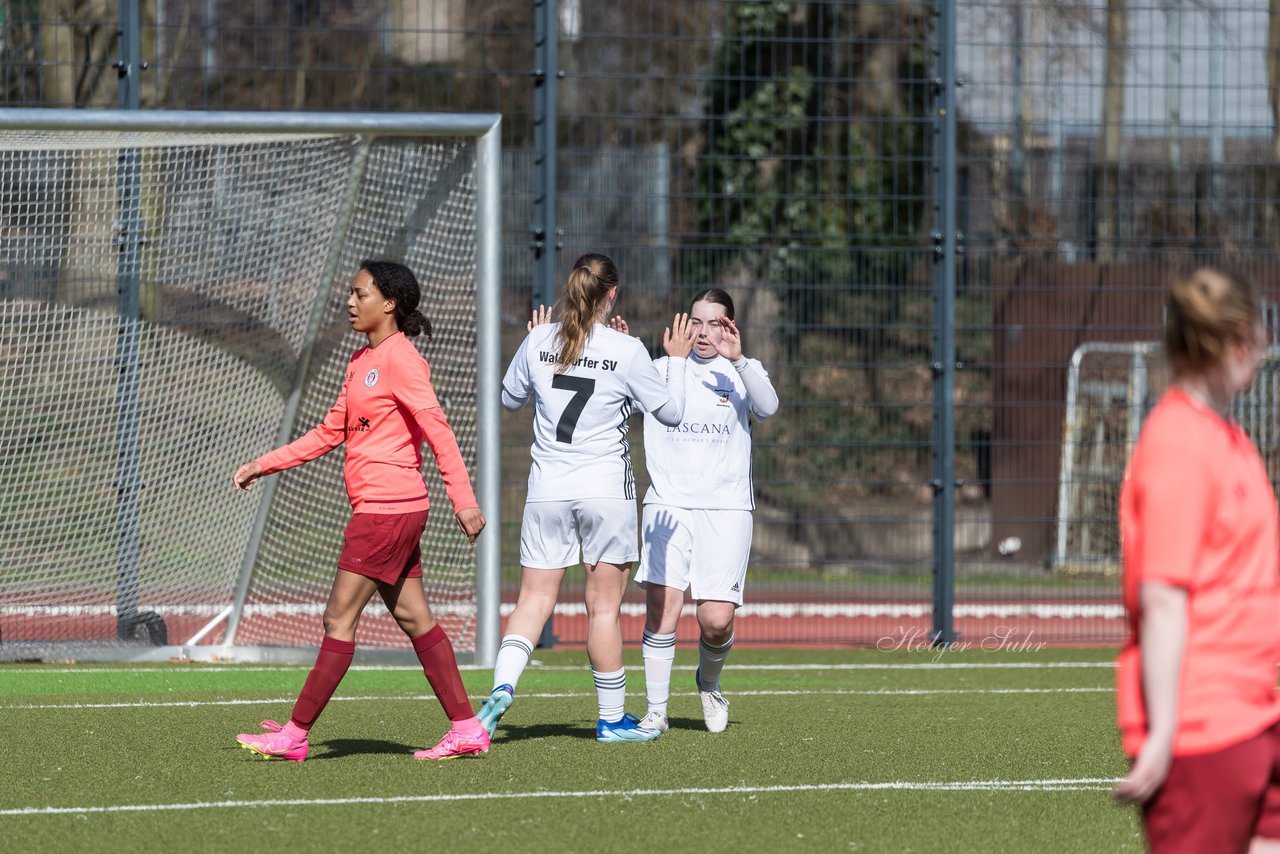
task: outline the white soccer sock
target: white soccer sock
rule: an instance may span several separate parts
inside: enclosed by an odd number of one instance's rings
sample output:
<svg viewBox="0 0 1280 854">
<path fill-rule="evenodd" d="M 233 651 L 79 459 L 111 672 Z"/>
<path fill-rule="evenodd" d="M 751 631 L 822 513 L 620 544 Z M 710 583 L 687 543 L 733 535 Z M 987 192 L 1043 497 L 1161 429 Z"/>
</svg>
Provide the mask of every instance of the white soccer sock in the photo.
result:
<svg viewBox="0 0 1280 854">
<path fill-rule="evenodd" d="M 510 634 L 503 637 L 496 659 L 494 671 L 494 688 L 504 684 L 515 687 L 534 649 L 533 642 L 521 636 Z"/>
<path fill-rule="evenodd" d="M 700 638 L 699 645 L 699 691 L 719 691 L 720 687 L 719 682 L 722 669 L 725 661 L 733 645 L 733 635 L 722 645 L 709 645 L 705 640 Z"/>
<path fill-rule="evenodd" d="M 668 706 L 671 674 L 676 650 L 676 633 L 663 634 L 653 633 L 646 629 L 643 633 L 642 647 L 646 682 L 646 695 L 649 712 L 659 712 L 666 715 Z"/>
<path fill-rule="evenodd" d="M 621 668 L 615 672 L 603 673 L 593 670 L 593 677 L 597 693 L 600 719 L 609 722 L 616 722 L 623 716 L 625 705 L 625 668 Z"/>
</svg>

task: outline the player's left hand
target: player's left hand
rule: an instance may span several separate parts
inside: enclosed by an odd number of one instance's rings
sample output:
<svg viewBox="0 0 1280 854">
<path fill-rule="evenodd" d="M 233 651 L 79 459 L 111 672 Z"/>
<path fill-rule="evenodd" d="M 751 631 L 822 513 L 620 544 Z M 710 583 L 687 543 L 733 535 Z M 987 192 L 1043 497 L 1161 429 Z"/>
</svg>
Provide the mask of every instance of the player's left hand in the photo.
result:
<svg viewBox="0 0 1280 854">
<path fill-rule="evenodd" d="M 721 325 L 721 340 L 714 345 L 718 354 L 732 362 L 738 361 L 742 356 L 742 349 L 741 334 L 733 320 L 726 317 L 722 317 L 718 320 Z"/>
<path fill-rule="evenodd" d="M 531 332 L 534 327 L 547 324 L 552 322 L 552 309 L 541 305 L 537 309 L 532 311 L 531 319 L 527 325 L 527 331 Z"/>
<path fill-rule="evenodd" d="M 462 532 L 467 538 L 470 544 L 474 544 L 486 524 L 486 519 L 478 507 L 463 509 L 455 515 L 455 521 Z"/>
<path fill-rule="evenodd" d="M 1172 761 L 1171 744 L 1160 743 L 1153 739 L 1149 739 L 1137 756 L 1127 777 L 1113 789 L 1113 796 L 1120 803 L 1144 804 L 1153 796 L 1166 779 Z"/>
</svg>

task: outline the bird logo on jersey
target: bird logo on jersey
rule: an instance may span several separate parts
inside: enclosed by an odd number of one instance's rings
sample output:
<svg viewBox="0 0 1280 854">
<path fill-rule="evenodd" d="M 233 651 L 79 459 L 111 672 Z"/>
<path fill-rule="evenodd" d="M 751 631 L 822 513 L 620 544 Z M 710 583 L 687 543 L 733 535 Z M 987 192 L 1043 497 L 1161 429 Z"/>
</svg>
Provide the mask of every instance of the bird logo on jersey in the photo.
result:
<svg viewBox="0 0 1280 854">
<path fill-rule="evenodd" d="M 729 405 L 730 396 L 732 392 L 732 388 L 717 388 L 714 390 L 718 398 L 718 405 L 723 406 Z"/>
<path fill-rule="evenodd" d="M 377 384 L 379 377 L 379 371 L 375 368 L 368 372 L 364 380 L 364 384 L 368 389 L 373 387 Z"/>
</svg>

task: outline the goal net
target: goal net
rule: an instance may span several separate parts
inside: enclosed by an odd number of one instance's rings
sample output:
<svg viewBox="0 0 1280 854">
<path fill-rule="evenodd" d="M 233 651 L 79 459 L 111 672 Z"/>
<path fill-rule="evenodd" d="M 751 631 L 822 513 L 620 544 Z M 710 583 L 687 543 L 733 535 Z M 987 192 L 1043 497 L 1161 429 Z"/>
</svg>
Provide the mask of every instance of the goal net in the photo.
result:
<svg viewBox="0 0 1280 854">
<path fill-rule="evenodd" d="M 364 257 L 398 258 L 415 270 L 423 289 L 422 309 L 435 326 L 431 340 L 416 339 L 473 478 L 477 475 L 478 288 L 497 284 L 478 245 L 478 198 L 498 188 L 479 186 L 477 133 L 466 123 L 449 135 L 406 133 L 403 119 L 384 134 L 368 120 L 357 131 L 271 131 L 270 116 L 258 116 L 255 132 L 122 130 L 0 130 L 0 657 L 46 656 L 73 643 L 113 658 L 144 647 L 211 647 L 229 640 L 244 648 L 316 646 L 321 636 L 321 616 L 350 509 L 342 480 L 343 450 L 266 480 L 247 493 L 232 489 L 231 473 L 238 466 L 319 423 L 338 393 L 346 360 L 365 341 L 349 329 L 344 305 L 350 280 Z M 428 448 L 423 466 L 434 505 L 422 543 L 424 579 L 435 612 L 459 651 L 475 651 L 477 638 L 477 553 L 459 533 Z M 376 598 L 360 620 L 360 647 L 405 647 L 404 637 Z"/>
<path fill-rule="evenodd" d="M 1059 489 L 1055 565 L 1060 570 L 1085 574 L 1112 574 L 1118 571 L 1121 554 L 1118 508 L 1125 467 L 1147 416 L 1173 378 L 1158 341 L 1123 343 L 1087 343 L 1076 349 L 1069 370 Z M 1251 387 L 1235 398 L 1231 413 L 1259 449 L 1273 484 L 1280 478 L 1280 432 L 1276 427 L 1280 411 L 1280 349 L 1272 345 L 1263 357 Z M 1264 317 L 1274 317 L 1274 310 L 1264 303 Z"/>
</svg>

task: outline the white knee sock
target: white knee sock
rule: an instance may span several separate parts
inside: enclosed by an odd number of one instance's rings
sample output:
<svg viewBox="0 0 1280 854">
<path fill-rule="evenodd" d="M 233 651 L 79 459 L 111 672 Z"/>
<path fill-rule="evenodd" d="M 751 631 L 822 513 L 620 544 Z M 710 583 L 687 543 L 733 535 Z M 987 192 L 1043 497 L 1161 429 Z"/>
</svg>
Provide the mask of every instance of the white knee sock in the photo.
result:
<svg viewBox="0 0 1280 854">
<path fill-rule="evenodd" d="M 616 722 L 623 716 L 625 705 L 625 668 L 621 668 L 615 672 L 603 673 L 593 670 L 593 677 L 597 693 L 600 719 L 609 722 Z"/>
<path fill-rule="evenodd" d="M 659 712 L 666 715 L 669 698 L 670 681 L 676 647 L 676 633 L 663 634 L 653 633 L 646 629 L 643 633 L 642 645 L 646 684 L 646 695 L 649 712 Z"/>
<path fill-rule="evenodd" d="M 725 661 L 733 645 L 733 635 L 722 645 L 715 646 L 707 644 L 704 638 L 699 640 L 699 691 L 719 691 L 720 687 L 719 682 L 722 669 Z"/>
<path fill-rule="evenodd" d="M 514 689 L 534 649 L 532 640 L 513 634 L 509 634 L 503 637 L 496 659 L 494 673 L 494 688 L 504 684 L 509 685 Z"/>
</svg>

